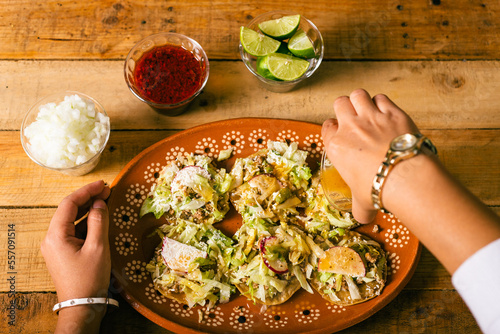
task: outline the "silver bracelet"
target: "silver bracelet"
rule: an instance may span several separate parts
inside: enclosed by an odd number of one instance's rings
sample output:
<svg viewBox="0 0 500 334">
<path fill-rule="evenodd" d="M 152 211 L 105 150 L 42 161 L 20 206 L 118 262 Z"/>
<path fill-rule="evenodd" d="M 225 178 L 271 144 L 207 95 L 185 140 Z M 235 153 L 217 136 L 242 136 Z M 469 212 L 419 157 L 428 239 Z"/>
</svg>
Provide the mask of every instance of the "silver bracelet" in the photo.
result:
<svg viewBox="0 0 500 334">
<path fill-rule="evenodd" d="M 119 307 L 118 301 L 114 299 L 106 297 L 91 297 L 87 298 L 80 298 L 67 300 L 59 303 L 55 304 L 52 311 L 57 313 L 63 308 L 81 305 L 100 304 L 110 305 L 112 306 Z"/>
</svg>

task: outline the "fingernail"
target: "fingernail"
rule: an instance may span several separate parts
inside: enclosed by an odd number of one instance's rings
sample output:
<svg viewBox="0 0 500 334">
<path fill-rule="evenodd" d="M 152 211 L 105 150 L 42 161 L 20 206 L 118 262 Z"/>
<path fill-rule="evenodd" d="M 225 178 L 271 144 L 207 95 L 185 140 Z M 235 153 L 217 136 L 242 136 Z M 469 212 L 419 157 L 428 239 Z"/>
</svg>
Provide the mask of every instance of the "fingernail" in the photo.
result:
<svg viewBox="0 0 500 334">
<path fill-rule="evenodd" d="M 105 209 L 107 208 L 106 204 L 103 200 L 99 199 L 96 199 L 93 203 L 92 208 L 97 209 Z"/>
</svg>

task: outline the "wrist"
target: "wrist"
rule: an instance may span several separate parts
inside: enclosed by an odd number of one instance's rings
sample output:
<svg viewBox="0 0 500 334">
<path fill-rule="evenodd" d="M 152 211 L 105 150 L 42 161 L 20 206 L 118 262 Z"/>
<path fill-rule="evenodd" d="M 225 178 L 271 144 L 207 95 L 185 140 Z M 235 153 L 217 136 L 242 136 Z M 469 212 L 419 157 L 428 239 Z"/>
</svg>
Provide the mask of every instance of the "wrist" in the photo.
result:
<svg viewBox="0 0 500 334">
<path fill-rule="evenodd" d="M 388 177 L 396 166 L 410 159 L 413 160 L 417 156 L 426 152 L 432 152 L 433 154 L 437 154 L 437 150 L 430 140 L 421 134 L 419 133 L 408 133 L 395 137 L 391 142 L 385 157 L 378 169 L 372 184 L 371 195 L 371 199 L 374 207 L 386 213 L 390 213 L 383 204 L 382 197 L 382 192 L 387 181 Z M 403 165 L 408 166 L 408 164 Z"/>
<path fill-rule="evenodd" d="M 395 166 L 387 177 L 382 194 L 382 200 L 386 209 L 392 213 L 399 217 L 402 210 L 413 204 L 420 203 L 420 200 L 426 197 L 426 193 L 432 189 L 433 180 L 441 173 L 442 169 L 441 165 L 436 155 L 429 151 L 423 150 L 421 154 L 399 163 Z"/>
<path fill-rule="evenodd" d="M 106 313 L 107 307 L 105 304 L 96 304 L 94 305 L 81 305 L 64 308 L 59 311 L 56 332 L 64 333 L 68 332 L 75 333 L 98 333 L 101 321 Z"/>
</svg>

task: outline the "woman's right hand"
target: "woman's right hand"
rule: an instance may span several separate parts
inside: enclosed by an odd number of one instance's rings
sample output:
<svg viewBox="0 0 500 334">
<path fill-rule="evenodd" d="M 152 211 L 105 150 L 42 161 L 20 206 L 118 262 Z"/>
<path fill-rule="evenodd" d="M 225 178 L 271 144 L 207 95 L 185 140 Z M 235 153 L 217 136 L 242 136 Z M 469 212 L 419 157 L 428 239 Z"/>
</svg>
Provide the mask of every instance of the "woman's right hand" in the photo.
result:
<svg viewBox="0 0 500 334">
<path fill-rule="evenodd" d="M 362 223 L 368 223 L 372 221 L 376 214 L 371 198 L 371 187 L 377 171 L 385 156 L 391 141 L 397 136 L 407 133 L 418 133 L 418 129 L 409 116 L 397 106 L 385 95 L 377 95 L 372 98 L 365 90 L 359 89 L 352 92 L 349 97 L 345 96 L 337 98 L 334 104 L 335 118 L 328 119 L 323 123 L 322 134 L 323 140 L 328 157 L 352 190 L 353 198 L 353 214 L 355 219 Z"/>
</svg>

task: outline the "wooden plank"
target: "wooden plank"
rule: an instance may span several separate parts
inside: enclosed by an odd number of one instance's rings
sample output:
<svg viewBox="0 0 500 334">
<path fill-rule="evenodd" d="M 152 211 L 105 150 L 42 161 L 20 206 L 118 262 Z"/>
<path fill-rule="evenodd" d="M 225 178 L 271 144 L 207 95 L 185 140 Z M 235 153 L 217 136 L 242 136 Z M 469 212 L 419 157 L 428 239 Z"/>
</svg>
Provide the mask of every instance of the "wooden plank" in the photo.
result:
<svg viewBox="0 0 500 334">
<path fill-rule="evenodd" d="M 12 290 L 18 292 L 41 291 L 55 291 L 54 285 L 46 267 L 45 262 L 42 256 L 40 249 L 41 242 L 44 238 L 52 216 L 56 208 L 45 209 L 28 208 L 14 210 L 0 209 L 0 257 L 2 274 L 0 282 L 0 292 L 8 292 Z M 14 243 L 11 242 L 11 248 L 9 248 L 8 232 L 12 233 Z M 14 262 L 10 264 L 7 260 L 9 255 Z"/>
<path fill-rule="evenodd" d="M 101 102 L 110 116 L 113 129 L 184 129 L 207 122 L 240 117 L 268 117 L 294 119 L 320 123 L 334 114 L 332 106 L 336 97 L 348 94 L 353 90 L 360 87 L 366 88 L 371 94 L 385 93 L 410 114 L 421 128 L 439 129 L 444 128 L 500 128 L 500 101 L 496 93 L 500 88 L 500 62 L 492 61 L 457 62 L 433 62 L 421 61 L 389 62 L 324 62 L 317 73 L 294 91 L 282 94 L 271 92 L 261 87 L 241 62 L 212 61 L 209 81 L 204 91 L 194 102 L 186 113 L 177 117 L 161 116 L 142 103 L 128 90 L 123 77 L 123 61 L 0 61 L 0 72 L 2 76 L 0 83 L 0 130 L 19 130 L 24 115 L 30 106 L 42 97 L 59 91 L 76 90 L 92 96 Z"/>
<path fill-rule="evenodd" d="M 326 0 L 294 2 L 279 0 L 271 2 L 257 1 L 206 0 L 198 1 L 142 1 L 88 0 L 83 7 L 79 2 L 64 0 L 35 2 L 28 0 L 2 1 L 0 33 L 0 59 L 123 59 L 134 44 L 145 36 L 162 31 L 182 33 L 195 39 L 205 48 L 210 58 L 225 59 L 238 59 L 238 33 L 240 25 L 245 25 L 254 17 L 265 12 L 282 8 L 297 12 L 312 20 L 324 35 L 326 59 L 500 59 L 500 41 L 498 33 L 500 4 L 493 0 L 478 1 L 459 0 L 451 2 L 432 1 L 400 2 L 393 0 L 385 2 L 360 0 L 345 2 L 333 2 Z"/>
<path fill-rule="evenodd" d="M 24 152 L 19 141 L 19 131 L 0 131 L 0 140 L 3 144 L 0 148 L 0 207 L 37 206 L 56 206 L 63 197 L 80 187 L 94 180 L 103 179 L 110 184 L 120 171 L 130 160 L 147 147 L 173 133 L 172 131 L 113 131 L 110 140 L 96 169 L 89 174 L 79 177 L 66 176 L 54 171 L 47 170 L 33 163 Z M 500 130 L 424 130 L 431 137 L 439 149 L 442 161 L 458 179 L 464 183 L 472 192 L 488 205 L 496 206 L 500 205 L 500 172 L 499 168 L 500 150 Z"/>
<path fill-rule="evenodd" d="M 380 334 L 395 333 L 473 333 L 481 334 L 481 332 L 473 317 L 465 304 L 456 291 L 450 291 L 403 290 L 394 301 L 373 316 L 362 322 L 354 326 L 339 333 L 359 334 L 368 333 Z"/>
<path fill-rule="evenodd" d="M 434 290 L 455 290 L 451 282 L 451 276 L 443 266 L 429 251 L 426 247 L 423 247 L 420 259 L 414 274 L 412 278 L 406 287 L 406 289 L 415 290 L 425 289 Z"/>
<path fill-rule="evenodd" d="M 436 144 L 439 149 L 439 155 L 441 160 L 451 173 L 460 181 L 475 195 L 488 205 L 499 205 L 498 198 L 496 194 L 500 194 L 500 154 L 500 147 L 499 130 L 438 130 L 426 131 L 422 131 L 429 136 Z"/>
<path fill-rule="evenodd" d="M 481 333 L 474 319 L 466 306 L 455 291 L 403 290 L 391 303 L 374 315 L 362 322 L 339 333 L 361 334 L 370 333 L 376 334 L 397 333 Z M 51 312 L 51 307 L 58 301 L 55 294 L 32 293 L 28 294 L 18 294 L 16 297 L 21 308 L 15 310 L 16 320 L 15 325 L 9 326 L 7 321 L 10 311 L 5 307 L 0 310 L 0 315 L 3 320 L 0 324 L 0 331 L 11 333 L 53 333 L 57 320 L 57 316 Z M 158 326 L 137 312 L 122 297 L 117 297 L 120 303 L 120 308 L 107 315 L 104 319 L 101 326 L 101 333 L 145 333 L 149 334 L 172 333 Z M 0 302 L 4 305 L 8 305 L 12 299 L 6 294 L 0 294 Z"/>
</svg>

